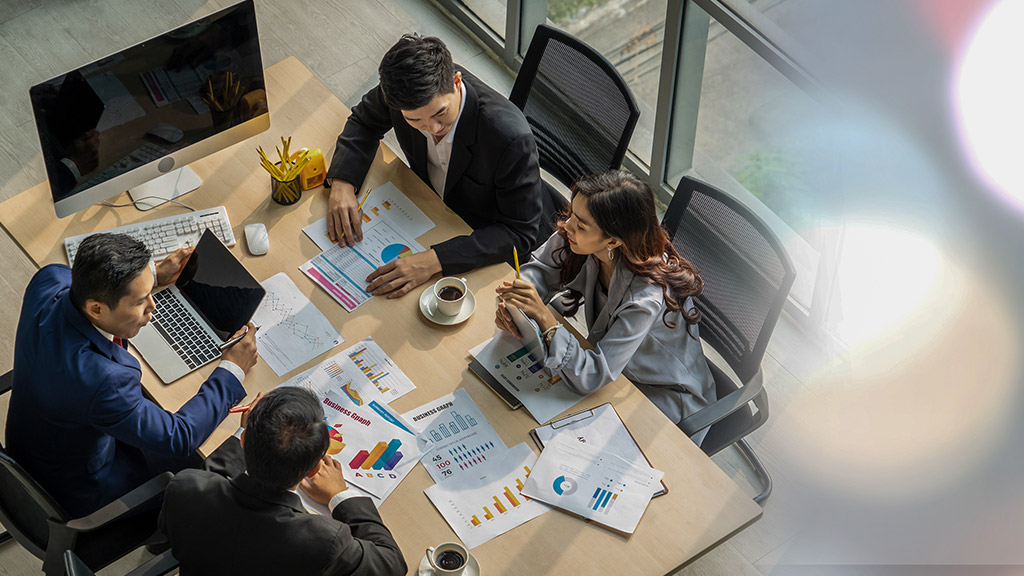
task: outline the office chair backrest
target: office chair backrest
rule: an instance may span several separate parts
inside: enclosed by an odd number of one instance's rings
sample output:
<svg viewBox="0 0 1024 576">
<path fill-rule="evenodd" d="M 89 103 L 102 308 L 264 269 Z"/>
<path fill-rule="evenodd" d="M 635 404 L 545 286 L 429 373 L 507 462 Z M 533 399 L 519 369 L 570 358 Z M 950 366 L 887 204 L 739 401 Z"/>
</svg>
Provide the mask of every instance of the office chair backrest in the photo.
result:
<svg viewBox="0 0 1024 576">
<path fill-rule="evenodd" d="M 583 175 L 620 167 L 640 112 L 630 89 L 611 63 L 598 52 L 574 37 L 548 25 L 539 25 L 536 30 L 510 95 L 510 100 L 522 110 L 530 124 L 537 143 L 541 167 L 568 187 Z"/>
<path fill-rule="evenodd" d="M 677 250 L 697 268 L 704 282 L 704 293 L 694 300 L 703 318 L 699 324 L 701 337 L 720 353 L 742 382 L 748 382 L 758 371 L 766 348 L 796 275 L 793 265 L 778 239 L 758 216 L 734 198 L 707 184 L 685 176 L 680 182 L 663 221 Z"/>
<path fill-rule="evenodd" d="M 49 538 L 48 517 L 66 522 L 71 519 L 42 487 L 37 483 L 4 451 L 0 449 L 0 521 L 19 543 L 40 559 L 44 557 Z"/>
</svg>

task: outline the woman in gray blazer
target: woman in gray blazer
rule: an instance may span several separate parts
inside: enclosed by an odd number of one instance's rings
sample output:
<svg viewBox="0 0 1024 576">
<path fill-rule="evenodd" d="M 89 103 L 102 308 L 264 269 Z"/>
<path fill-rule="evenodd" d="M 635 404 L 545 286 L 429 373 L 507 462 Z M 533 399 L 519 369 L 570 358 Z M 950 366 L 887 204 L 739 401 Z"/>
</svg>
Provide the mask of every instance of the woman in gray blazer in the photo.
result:
<svg viewBox="0 0 1024 576">
<path fill-rule="evenodd" d="M 522 268 L 521 278 L 496 288 L 500 299 L 495 324 L 518 337 L 518 333 L 506 306 L 518 306 L 538 324 L 546 347 L 545 366 L 560 374 L 569 387 L 582 395 L 593 392 L 624 374 L 674 423 L 716 400 L 713 378 L 702 351 L 697 328 L 698 314 L 690 298 L 700 293 L 704 285 L 696 269 L 676 251 L 657 218 L 653 194 L 644 182 L 624 170 L 611 170 L 582 178 L 572 187 L 572 203 L 555 232 Z M 567 317 L 575 314 L 583 301 L 592 350 L 584 350 L 574 336 L 558 323 L 546 304 L 554 295 L 566 290 Z M 698 446 L 707 431 L 692 436 Z"/>
</svg>

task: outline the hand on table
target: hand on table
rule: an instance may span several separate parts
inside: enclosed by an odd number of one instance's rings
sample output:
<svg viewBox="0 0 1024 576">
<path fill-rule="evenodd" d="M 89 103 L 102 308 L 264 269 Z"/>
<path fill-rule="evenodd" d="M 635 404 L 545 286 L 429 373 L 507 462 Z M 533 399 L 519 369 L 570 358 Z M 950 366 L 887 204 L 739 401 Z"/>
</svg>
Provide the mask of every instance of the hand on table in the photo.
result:
<svg viewBox="0 0 1024 576">
<path fill-rule="evenodd" d="M 183 269 L 185 264 L 195 248 L 193 247 L 177 249 L 156 265 L 156 279 L 158 287 L 166 286 L 175 282 Z"/>
<path fill-rule="evenodd" d="M 505 309 L 505 306 L 518 306 L 530 318 L 536 322 L 542 332 L 556 325 L 557 322 L 553 315 L 539 295 L 534 285 L 525 280 L 517 279 L 511 282 L 506 281 L 495 289 L 504 306 L 500 306 L 496 323 L 500 327 L 507 330 L 498 320 L 511 322 L 511 310 Z"/>
<path fill-rule="evenodd" d="M 434 274 L 442 271 L 441 265 L 433 249 L 397 259 L 377 269 L 365 279 L 370 283 L 366 291 L 375 295 L 388 294 L 389 299 L 401 297 L 413 289 L 429 280 Z"/>
<path fill-rule="evenodd" d="M 315 502 L 325 505 L 329 503 L 331 498 L 340 492 L 347 490 L 347 485 L 342 474 L 341 464 L 326 454 L 321 460 L 319 468 L 311 477 L 305 478 L 300 482 L 300 486 Z"/>
<path fill-rule="evenodd" d="M 232 362 L 241 368 L 244 373 L 248 373 L 251 368 L 256 364 L 258 359 L 257 352 L 257 347 L 255 338 L 256 332 L 256 327 L 251 322 L 231 336 L 231 338 L 238 336 L 248 329 L 243 338 L 238 342 L 228 348 L 222 353 L 221 360 Z"/>
<path fill-rule="evenodd" d="M 340 241 L 339 237 L 343 236 L 343 240 L 348 246 L 352 246 L 357 242 L 362 240 L 361 226 L 362 222 L 362 214 L 357 201 L 355 187 L 349 182 L 338 179 L 333 179 L 329 192 L 327 221 L 329 238 L 333 241 Z"/>
</svg>

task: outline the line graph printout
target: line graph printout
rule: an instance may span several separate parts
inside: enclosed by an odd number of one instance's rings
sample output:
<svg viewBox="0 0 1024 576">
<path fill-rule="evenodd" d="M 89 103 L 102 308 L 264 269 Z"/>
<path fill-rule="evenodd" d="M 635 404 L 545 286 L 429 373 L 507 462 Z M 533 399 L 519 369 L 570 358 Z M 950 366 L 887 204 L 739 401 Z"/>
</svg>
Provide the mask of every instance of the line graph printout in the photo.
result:
<svg viewBox="0 0 1024 576">
<path fill-rule="evenodd" d="M 382 221 L 371 228 L 364 229 L 363 240 L 353 247 L 345 245 L 334 245 L 298 268 L 329 294 L 349 312 L 369 300 L 371 296 L 366 290 L 368 284 L 365 280 L 374 270 L 392 260 L 423 250 L 422 246 L 408 237 L 388 221 Z"/>
<path fill-rule="evenodd" d="M 424 453 L 422 463 L 436 483 L 449 483 L 461 480 L 479 480 L 484 473 L 487 463 L 502 455 L 507 449 L 504 443 L 465 390 L 460 388 L 451 393 L 403 414 L 404 419 L 420 429 L 419 441 Z"/>
<path fill-rule="evenodd" d="M 360 369 L 383 396 L 388 403 L 415 389 L 415 385 L 390 357 L 379 346 L 371 336 L 343 351 L 347 356 Z"/>
<path fill-rule="evenodd" d="M 363 207 L 363 232 L 385 221 L 411 239 L 415 239 L 436 226 L 407 196 L 406 196 L 393 184 L 389 182 L 368 192 L 369 196 Z M 321 250 L 325 251 L 337 243 L 331 241 L 328 235 L 327 220 L 323 218 L 305 227 L 303 231 Z"/>
<path fill-rule="evenodd" d="M 457 482 L 434 485 L 423 491 L 449 524 L 467 548 L 472 549 L 550 510 L 547 505 L 523 496 L 521 491 L 527 481 L 537 457 L 526 443 L 519 443 L 488 464 L 486 476 L 481 480 L 468 478 Z"/>
<path fill-rule="evenodd" d="M 260 327 L 256 337 L 259 354 L 278 376 L 282 376 L 341 343 L 345 340 L 325 316 L 302 294 L 292 280 L 284 273 L 279 273 L 261 282 L 267 293 L 253 316 L 252 323 Z"/>
<path fill-rule="evenodd" d="M 569 439 L 556 437 L 546 445 L 523 489 L 523 494 L 556 507 L 569 511 L 623 533 L 630 534 L 634 532 L 654 493 L 661 488 L 660 481 L 664 473 L 646 465 L 628 461 L 588 444 L 581 444 Z"/>
</svg>

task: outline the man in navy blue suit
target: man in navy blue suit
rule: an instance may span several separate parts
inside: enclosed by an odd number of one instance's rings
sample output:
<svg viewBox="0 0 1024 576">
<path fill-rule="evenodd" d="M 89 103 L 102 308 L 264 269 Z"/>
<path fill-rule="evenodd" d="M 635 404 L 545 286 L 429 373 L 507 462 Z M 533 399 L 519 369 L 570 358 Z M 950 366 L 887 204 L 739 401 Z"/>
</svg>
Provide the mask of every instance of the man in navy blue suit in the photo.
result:
<svg viewBox="0 0 1024 576">
<path fill-rule="evenodd" d="M 161 472 L 200 464 L 196 450 L 235 405 L 247 395 L 242 385 L 245 374 L 256 362 L 255 330 L 250 324 L 247 336 L 224 352 L 221 362 L 197 393 L 174 414 L 164 410 L 142 395 L 140 362 L 126 350 L 126 342 L 151 320 L 155 305 L 151 294 L 155 287 L 173 283 L 190 252 L 180 249 L 154 268 L 145 245 L 127 236 L 114 234 L 96 234 L 82 242 L 72 268 L 54 263 L 39 270 L 27 286 L 16 336 L 13 381 L 6 432 L 9 453 L 74 517 L 88 514 L 119 497 Z"/>
</svg>

